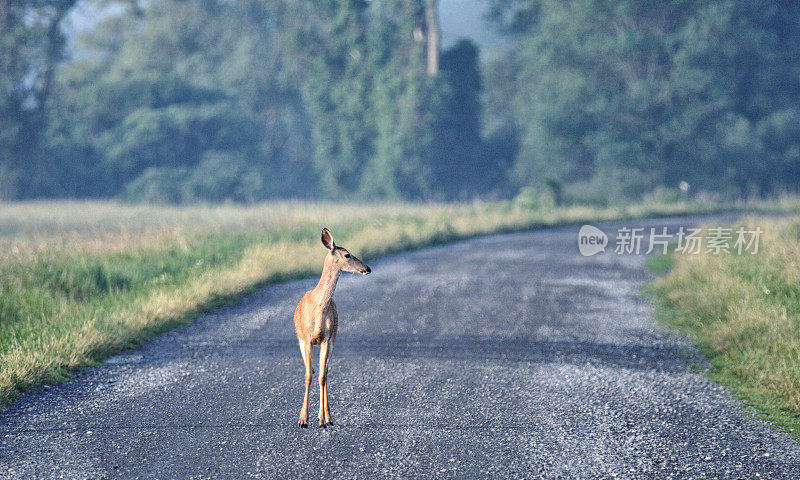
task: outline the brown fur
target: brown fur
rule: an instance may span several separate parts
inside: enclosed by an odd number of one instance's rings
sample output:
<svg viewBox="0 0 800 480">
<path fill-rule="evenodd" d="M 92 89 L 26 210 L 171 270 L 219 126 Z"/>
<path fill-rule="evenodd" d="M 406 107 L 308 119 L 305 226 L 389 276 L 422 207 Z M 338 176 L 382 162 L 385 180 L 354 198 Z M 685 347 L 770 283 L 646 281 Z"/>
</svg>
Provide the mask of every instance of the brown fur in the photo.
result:
<svg viewBox="0 0 800 480">
<path fill-rule="evenodd" d="M 305 366 L 305 392 L 298 424 L 302 427 L 307 427 L 309 390 L 313 372 L 311 367 L 312 345 L 320 345 L 319 372 L 320 397 L 319 426 L 324 427 L 333 423 L 330 413 L 327 392 L 327 362 L 335 341 L 338 324 L 338 313 L 332 298 L 341 270 L 365 275 L 371 272 L 370 268 L 343 248 L 335 245 L 332 234 L 326 227 L 322 232 L 321 241 L 329 251 L 325 259 L 321 277 L 316 287 L 305 294 L 297 305 L 294 315 L 294 323 L 299 345 Z"/>
</svg>

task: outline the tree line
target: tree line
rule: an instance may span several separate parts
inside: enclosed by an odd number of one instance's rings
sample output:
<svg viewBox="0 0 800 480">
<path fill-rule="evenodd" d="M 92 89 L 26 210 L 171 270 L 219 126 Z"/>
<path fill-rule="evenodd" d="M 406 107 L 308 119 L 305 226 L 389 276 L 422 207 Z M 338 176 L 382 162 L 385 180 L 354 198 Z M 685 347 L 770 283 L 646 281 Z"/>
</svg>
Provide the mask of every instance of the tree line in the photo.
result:
<svg viewBox="0 0 800 480">
<path fill-rule="evenodd" d="M 518 185 L 532 185 L 541 190 L 552 186 L 563 187 L 563 196 L 590 201 L 615 202 L 654 194 L 664 197 L 675 195 L 682 181 L 690 194 L 722 198 L 745 198 L 798 192 L 800 177 L 800 3 L 789 0 L 673 0 L 658 2 L 639 0 L 493 0 L 491 20 L 515 40 L 513 51 L 496 63 L 493 74 L 507 78 L 494 110 L 498 125 L 514 132 L 520 145 L 508 175 Z"/>
<path fill-rule="evenodd" d="M 644 196 L 675 196 L 680 181 L 690 186 L 689 193 L 725 197 L 763 196 L 796 190 L 800 174 L 800 8 L 794 1 L 492 0 L 486 27 L 501 30 L 510 41 L 503 54 L 482 62 L 477 45 L 465 39 L 439 52 L 433 0 L 162 0 L 8 0 L 0 8 L 0 198 L 68 197 L 163 202 L 223 201 L 251 202 L 274 198 L 319 198 L 349 200 L 455 200 L 511 197 L 521 190 L 558 202 L 614 203 Z M 82 3 L 97 11 L 93 25 L 67 45 L 63 19 Z"/>
</svg>

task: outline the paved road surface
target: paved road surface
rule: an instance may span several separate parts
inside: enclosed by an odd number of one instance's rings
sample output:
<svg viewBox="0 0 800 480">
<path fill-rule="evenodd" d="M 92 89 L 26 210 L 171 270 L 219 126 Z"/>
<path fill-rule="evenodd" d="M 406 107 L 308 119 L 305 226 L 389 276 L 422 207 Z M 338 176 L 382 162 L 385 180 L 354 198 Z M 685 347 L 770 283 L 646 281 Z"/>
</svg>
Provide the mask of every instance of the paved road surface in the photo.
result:
<svg viewBox="0 0 800 480">
<path fill-rule="evenodd" d="M 0 415 L 0 478 L 350 478 L 355 477 L 518 478 L 800 478 L 800 447 L 790 437 L 753 418 L 730 394 L 690 368 L 703 360 L 686 341 L 663 331 L 650 320 L 651 309 L 639 290 L 649 279 L 640 256 L 619 256 L 610 251 L 587 259 L 577 253 L 575 226 L 475 240 L 387 257 L 371 263 L 374 273 L 367 277 L 344 275 L 335 294 L 340 314 L 340 330 L 328 374 L 334 427 L 298 429 L 297 420 L 303 389 L 303 368 L 290 319 L 295 303 L 317 280 L 309 279 L 262 289 L 235 306 L 225 308 L 160 337 L 66 383 L 26 394 Z M 688 225 L 693 219 L 641 222 L 648 225 Z M 310 410 L 315 421 L 318 395 L 313 388 Z M 601 226 L 614 233 L 619 224 Z"/>
</svg>

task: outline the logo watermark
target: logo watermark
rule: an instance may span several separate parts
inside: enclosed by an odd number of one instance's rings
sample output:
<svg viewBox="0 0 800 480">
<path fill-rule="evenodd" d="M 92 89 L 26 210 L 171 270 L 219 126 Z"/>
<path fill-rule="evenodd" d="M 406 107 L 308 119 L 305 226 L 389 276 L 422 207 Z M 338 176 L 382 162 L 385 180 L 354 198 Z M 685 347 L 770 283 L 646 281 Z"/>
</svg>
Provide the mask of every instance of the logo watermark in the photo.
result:
<svg viewBox="0 0 800 480">
<path fill-rule="evenodd" d="M 634 255 L 657 253 L 667 254 L 671 243 L 675 252 L 682 254 L 709 254 L 713 255 L 726 254 L 757 254 L 760 240 L 763 231 L 759 226 L 754 229 L 724 227 L 690 228 L 679 227 L 675 233 L 669 233 L 667 227 L 637 227 L 633 228 L 621 227 L 616 232 L 614 253 Z M 578 235 L 578 251 L 584 256 L 591 256 L 604 251 L 609 241 L 607 234 L 593 225 L 585 225 L 580 228 Z"/>
<path fill-rule="evenodd" d="M 604 251 L 606 246 L 608 243 L 608 236 L 603 231 L 596 227 L 591 225 L 583 225 L 579 231 L 579 236 L 578 247 L 582 256 L 591 256 Z"/>
</svg>

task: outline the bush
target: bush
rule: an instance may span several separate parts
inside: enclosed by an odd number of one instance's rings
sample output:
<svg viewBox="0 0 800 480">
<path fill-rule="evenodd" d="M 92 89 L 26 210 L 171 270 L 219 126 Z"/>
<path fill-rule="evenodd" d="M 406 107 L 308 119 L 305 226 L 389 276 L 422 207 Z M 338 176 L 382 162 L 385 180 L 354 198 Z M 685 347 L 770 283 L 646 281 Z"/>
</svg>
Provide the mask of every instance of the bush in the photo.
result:
<svg viewBox="0 0 800 480">
<path fill-rule="evenodd" d="M 680 190 L 676 188 L 670 188 L 659 186 L 649 193 L 642 196 L 642 201 L 647 204 L 654 204 L 675 203 L 682 200 L 682 194 Z"/>
<path fill-rule="evenodd" d="M 161 204 L 169 203 L 174 204 L 183 202 L 184 198 L 182 187 L 187 175 L 187 170 L 183 168 L 160 167 L 156 168 L 150 167 L 134 180 L 126 185 L 121 198 L 125 200 Z"/>
<path fill-rule="evenodd" d="M 513 202 L 515 206 L 519 208 L 532 210 L 553 209 L 556 205 L 555 199 L 553 197 L 552 193 L 545 191 L 537 191 L 531 187 L 523 187 L 515 197 Z"/>
</svg>

